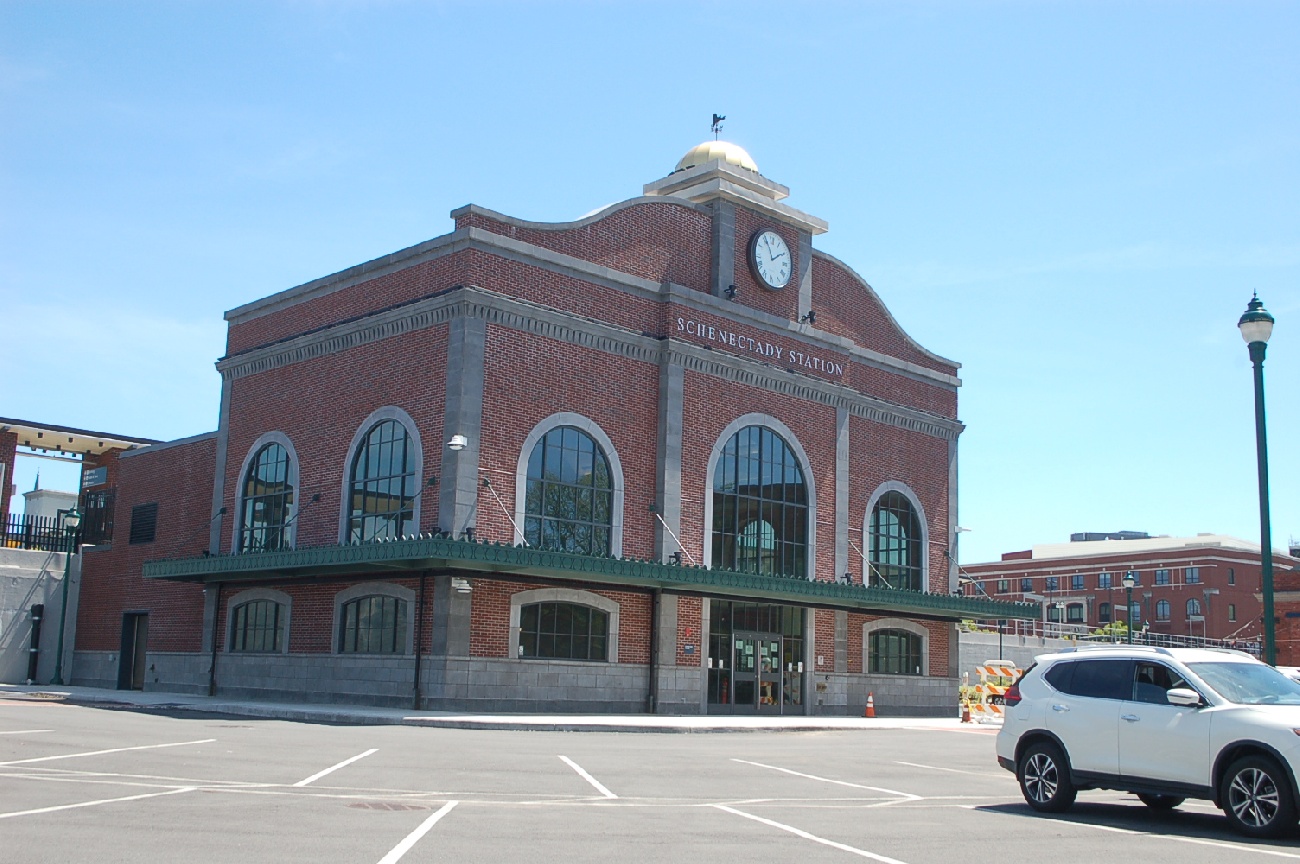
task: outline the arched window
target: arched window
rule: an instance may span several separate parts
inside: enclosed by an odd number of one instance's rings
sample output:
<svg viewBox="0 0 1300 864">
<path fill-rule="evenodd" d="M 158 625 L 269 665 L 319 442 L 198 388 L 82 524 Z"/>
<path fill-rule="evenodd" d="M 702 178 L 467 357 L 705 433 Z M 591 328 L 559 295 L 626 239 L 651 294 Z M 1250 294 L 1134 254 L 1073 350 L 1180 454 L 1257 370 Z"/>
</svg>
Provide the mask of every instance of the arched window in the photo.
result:
<svg viewBox="0 0 1300 864">
<path fill-rule="evenodd" d="M 1171 605 L 1169 601 L 1162 599 L 1157 602 L 1156 607 L 1156 617 L 1157 621 L 1169 621 L 1171 614 Z"/>
<path fill-rule="evenodd" d="M 1193 598 L 1186 601 L 1186 613 L 1187 617 L 1200 616 L 1202 612 L 1200 601 L 1194 598 Z"/>
<path fill-rule="evenodd" d="M 890 629 L 873 631 L 869 637 L 869 672 L 875 674 L 922 675 L 922 638 L 917 634 L 902 630 Z"/>
<path fill-rule="evenodd" d="M 906 496 L 897 491 L 889 491 L 880 497 L 871 514 L 869 541 L 870 548 L 869 559 L 877 578 L 894 588 L 922 591 L 922 571 L 921 526 L 915 510 Z"/>
<path fill-rule="evenodd" d="M 1111 605 L 1108 603 L 1100 603 L 1098 606 L 1098 621 L 1103 624 L 1110 623 L 1111 619 Z"/>
<path fill-rule="evenodd" d="M 784 439 L 768 427 L 748 426 L 741 429 L 727 441 L 714 467 L 712 546 L 712 566 L 738 571 L 804 578 L 807 572 L 808 496 L 804 475 L 796 455 Z"/>
<path fill-rule="evenodd" d="M 288 526 L 294 498 L 294 490 L 291 484 L 291 461 L 288 451 L 280 443 L 270 443 L 260 449 L 249 464 L 243 483 L 238 552 L 253 552 L 272 551 L 288 548 Z"/>
<path fill-rule="evenodd" d="M 566 659 L 577 660 L 606 660 L 609 634 L 609 622 L 607 612 L 581 604 L 562 602 L 541 602 L 522 606 L 520 612 L 519 657 L 526 658 Z"/>
<path fill-rule="evenodd" d="M 406 427 L 400 422 L 389 419 L 375 424 L 362 439 L 352 460 L 350 479 L 350 508 L 348 538 L 349 543 L 359 543 L 402 536 L 414 530 L 414 498 L 416 486 L 416 454 Z"/>
<path fill-rule="evenodd" d="M 341 605 L 338 644 L 340 653 L 399 654 L 406 652 L 407 615 L 407 604 L 405 600 L 390 595 L 368 595 L 349 600 Z"/>
<path fill-rule="evenodd" d="M 231 613 L 230 636 L 230 650 L 234 652 L 278 653 L 282 650 L 286 617 L 283 605 L 272 600 L 260 599 L 236 605 Z"/>
<path fill-rule="evenodd" d="M 524 535 L 528 543 L 536 547 L 588 555 L 607 556 L 611 555 L 611 536 L 614 505 L 614 488 L 609 461 L 600 446 L 584 431 L 572 426 L 558 426 L 548 431 L 534 446 L 527 462 Z"/>
</svg>

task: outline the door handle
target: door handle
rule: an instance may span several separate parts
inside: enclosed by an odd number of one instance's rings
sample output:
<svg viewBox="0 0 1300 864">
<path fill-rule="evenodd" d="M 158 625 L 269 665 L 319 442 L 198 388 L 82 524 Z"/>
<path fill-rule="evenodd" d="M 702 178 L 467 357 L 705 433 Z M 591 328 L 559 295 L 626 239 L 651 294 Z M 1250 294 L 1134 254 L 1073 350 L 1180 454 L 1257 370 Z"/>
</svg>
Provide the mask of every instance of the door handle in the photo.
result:
<svg viewBox="0 0 1300 864">
<path fill-rule="evenodd" d="M 1067 712 L 1070 710 L 1069 706 L 1060 704 L 1055 704 L 1051 706 L 1053 711 L 1060 712 Z"/>
<path fill-rule="evenodd" d="M 1139 721 L 1140 717 L 1137 715 L 1131 714 L 1125 714 L 1121 715 L 1121 719 L 1131 723 Z"/>
</svg>

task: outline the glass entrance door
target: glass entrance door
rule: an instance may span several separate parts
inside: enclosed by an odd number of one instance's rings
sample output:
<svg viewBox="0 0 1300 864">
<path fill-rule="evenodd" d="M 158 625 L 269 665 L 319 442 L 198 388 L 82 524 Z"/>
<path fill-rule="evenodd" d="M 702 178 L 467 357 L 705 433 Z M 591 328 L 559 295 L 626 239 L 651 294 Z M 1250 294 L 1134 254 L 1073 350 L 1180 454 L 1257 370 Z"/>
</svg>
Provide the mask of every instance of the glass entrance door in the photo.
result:
<svg viewBox="0 0 1300 864">
<path fill-rule="evenodd" d="M 732 704 L 737 711 L 753 710 L 759 713 L 780 713 L 782 709 L 781 637 L 777 634 L 736 632 L 733 637 L 733 676 L 734 698 Z"/>
</svg>

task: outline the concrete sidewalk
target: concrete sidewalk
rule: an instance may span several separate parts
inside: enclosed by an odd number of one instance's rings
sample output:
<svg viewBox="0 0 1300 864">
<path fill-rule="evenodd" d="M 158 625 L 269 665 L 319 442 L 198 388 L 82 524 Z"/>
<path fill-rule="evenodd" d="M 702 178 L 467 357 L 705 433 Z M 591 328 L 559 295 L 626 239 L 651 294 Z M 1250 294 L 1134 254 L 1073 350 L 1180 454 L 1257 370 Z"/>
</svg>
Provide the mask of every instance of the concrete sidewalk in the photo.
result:
<svg viewBox="0 0 1300 864">
<path fill-rule="evenodd" d="M 402 725 L 468 729 L 664 733 L 741 732 L 790 732 L 916 728 L 921 729 L 959 728 L 959 718 L 870 718 L 814 716 L 690 716 L 635 714 L 484 714 L 327 704 L 261 702 L 153 691 L 124 691 L 85 687 L 0 684 L 0 699 L 63 701 L 67 703 L 146 710 L 198 712 L 287 721 L 360 725 Z"/>
</svg>

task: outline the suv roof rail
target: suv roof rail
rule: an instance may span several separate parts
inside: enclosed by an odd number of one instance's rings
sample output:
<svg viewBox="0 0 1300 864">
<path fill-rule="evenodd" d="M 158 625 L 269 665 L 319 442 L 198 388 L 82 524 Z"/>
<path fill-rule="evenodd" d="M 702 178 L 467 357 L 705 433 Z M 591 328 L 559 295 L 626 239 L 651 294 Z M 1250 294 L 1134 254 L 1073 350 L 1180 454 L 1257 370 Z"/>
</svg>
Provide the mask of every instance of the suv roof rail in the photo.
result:
<svg viewBox="0 0 1300 864">
<path fill-rule="evenodd" d="M 1147 651 L 1168 656 L 1173 656 L 1169 649 L 1161 646 L 1119 643 L 1104 643 L 1078 646 L 1063 649 L 1050 653 L 1065 654 L 1105 650 L 1119 650 L 1128 651 L 1132 650 Z M 1238 653 L 1231 649 L 1211 649 Z"/>
</svg>

